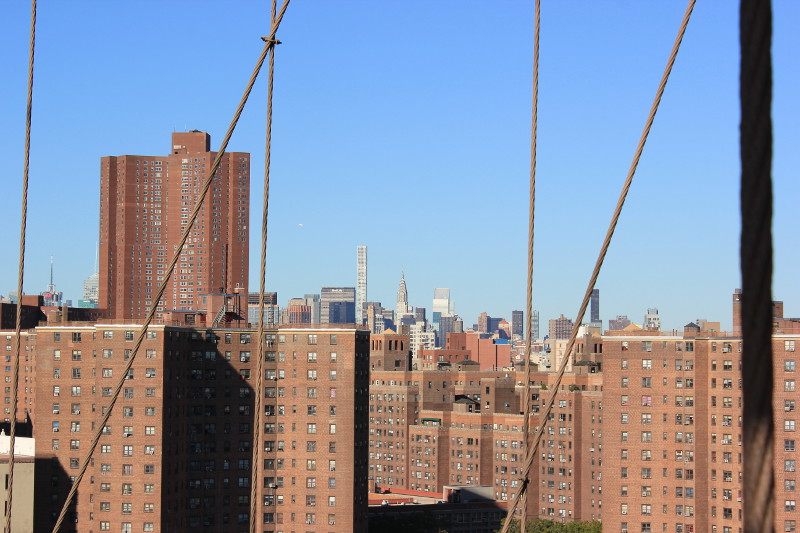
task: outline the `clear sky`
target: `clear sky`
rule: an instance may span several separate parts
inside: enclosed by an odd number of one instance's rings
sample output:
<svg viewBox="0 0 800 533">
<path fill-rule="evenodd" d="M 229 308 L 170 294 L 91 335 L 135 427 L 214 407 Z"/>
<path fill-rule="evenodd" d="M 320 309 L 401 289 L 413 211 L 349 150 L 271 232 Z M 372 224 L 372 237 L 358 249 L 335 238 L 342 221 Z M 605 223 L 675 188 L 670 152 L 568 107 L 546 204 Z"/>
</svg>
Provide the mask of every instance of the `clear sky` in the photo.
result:
<svg viewBox="0 0 800 533">
<path fill-rule="evenodd" d="M 533 21 L 533 1 L 421 0 L 293 0 L 278 35 L 272 176 L 267 287 L 279 292 L 280 303 L 327 285 L 356 286 L 356 246 L 369 246 L 369 298 L 393 308 L 401 270 L 405 271 L 411 305 L 430 308 L 434 287 L 448 287 L 465 324 L 473 324 L 481 311 L 510 319 L 511 309 L 524 309 Z M 56 257 L 55 282 L 68 298 L 80 299 L 82 280 L 93 272 L 98 228 L 99 158 L 106 155 L 168 153 L 172 130 L 207 130 L 217 148 L 268 32 L 268 2 L 155 1 L 111 2 L 39 2 L 26 281 L 26 293 L 42 292 L 48 283 L 50 254 Z M 730 324 L 730 293 L 739 286 L 738 1 L 705 0 L 698 2 L 599 282 L 602 319 L 623 313 L 639 323 L 647 307 L 659 307 L 665 328 L 678 328 L 699 317 Z M 543 321 L 561 314 L 574 317 L 685 7 L 685 1 L 544 1 L 542 16 L 534 299 Z M 800 316 L 798 216 L 800 45 L 800 2 L 774 0 L 774 297 L 786 301 L 786 315 Z M 0 215 L 0 294 L 16 290 L 29 15 L 27 2 L 5 2 L 0 20 L 0 150 L 4 203 Z M 261 78 L 229 148 L 252 153 L 251 287 L 257 287 L 266 82 Z"/>
</svg>

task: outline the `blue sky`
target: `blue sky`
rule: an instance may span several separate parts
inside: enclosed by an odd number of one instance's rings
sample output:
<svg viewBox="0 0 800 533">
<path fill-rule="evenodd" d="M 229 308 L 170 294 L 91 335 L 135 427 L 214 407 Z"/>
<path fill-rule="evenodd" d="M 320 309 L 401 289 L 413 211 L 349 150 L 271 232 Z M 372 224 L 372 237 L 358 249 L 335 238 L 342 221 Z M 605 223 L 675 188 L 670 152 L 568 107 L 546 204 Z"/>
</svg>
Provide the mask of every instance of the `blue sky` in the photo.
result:
<svg viewBox="0 0 800 533">
<path fill-rule="evenodd" d="M 524 309 L 533 17 L 533 1 L 351 1 L 293 0 L 282 25 L 277 56 L 267 287 L 278 291 L 281 303 L 325 285 L 355 285 L 356 246 L 369 246 L 369 297 L 393 308 L 401 270 L 405 271 L 411 304 L 430 308 L 434 287 L 450 287 L 458 312 L 470 325 L 481 311 L 509 318 L 512 309 Z M 56 284 L 70 298 L 79 299 L 82 280 L 93 271 L 98 226 L 99 158 L 106 155 L 168 153 L 170 132 L 196 128 L 208 131 L 218 147 L 268 30 L 267 2 L 242 2 L 227 10 L 210 1 L 40 2 L 39 10 L 26 279 L 25 292 L 40 292 L 48 284 L 50 254 L 56 256 Z M 602 318 L 625 314 L 639 322 L 647 307 L 659 307 L 667 329 L 704 317 L 730 326 L 730 294 L 739 282 L 738 2 L 723 0 L 698 2 L 599 282 Z M 575 314 L 685 7 L 684 1 L 543 1 L 534 300 L 544 319 Z M 787 315 L 800 315 L 797 226 L 800 109 L 798 103 L 800 35 L 795 31 L 800 5 L 790 0 L 773 1 L 775 251 L 774 298 L 785 300 Z M 24 2 L 6 3 L 1 23 L 0 154 L 4 162 L 0 244 L 0 294 L 15 291 L 29 14 Z M 266 87 L 262 77 L 229 148 L 252 153 L 252 236 L 259 230 Z M 251 287 L 257 287 L 259 241 L 251 239 Z"/>
</svg>

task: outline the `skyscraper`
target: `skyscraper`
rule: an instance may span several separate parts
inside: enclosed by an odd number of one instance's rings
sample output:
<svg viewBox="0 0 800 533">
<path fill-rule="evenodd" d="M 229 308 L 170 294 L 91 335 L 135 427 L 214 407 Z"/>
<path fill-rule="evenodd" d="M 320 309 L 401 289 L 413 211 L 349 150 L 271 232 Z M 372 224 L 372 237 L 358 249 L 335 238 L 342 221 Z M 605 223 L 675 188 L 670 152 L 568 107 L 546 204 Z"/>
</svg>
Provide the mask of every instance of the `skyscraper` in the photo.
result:
<svg viewBox="0 0 800 533">
<path fill-rule="evenodd" d="M 324 324 L 353 324 L 355 321 L 355 288 L 351 287 L 322 287 L 320 295 L 320 321 Z"/>
<path fill-rule="evenodd" d="M 397 298 L 397 322 L 409 310 L 408 299 L 408 294 L 403 272 L 401 272 L 401 278 L 398 289 Z"/>
<path fill-rule="evenodd" d="M 433 313 L 440 313 L 440 315 L 446 315 L 451 313 L 450 290 L 449 288 L 434 288 L 433 308 L 432 309 Z"/>
<path fill-rule="evenodd" d="M 99 282 L 98 261 L 99 247 L 98 247 L 95 260 L 94 273 L 85 279 L 83 283 L 82 299 L 78 300 L 78 307 L 91 308 L 97 308 L 99 299 Z"/>
<path fill-rule="evenodd" d="M 599 310 L 600 300 L 599 289 L 596 288 L 592 290 L 590 304 L 590 322 L 594 325 L 600 325 L 600 319 Z"/>
<path fill-rule="evenodd" d="M 83 283 L 82 299 L 79 302 L 79 306 L 96 308 L 98 305 L 99 277 L 99 273 L 95 272 L 85 279 Z"/>
<path fill-rule="evenodd" d="M 122 155 L 101 157 L 99 307 L 108 310 L 109 318 L 143 318 L 152 306 L 157 305 L 157 319 L 164 311 L 199 309 L 199 295 L 213 293 L 247 292 L 248 281 L 249 215 L 249 153 L 229 152 L 224 155 L 207 197 L 200 210 L 163 299 L 159 303 L 152 299 L 166 272 L 167 266 L 184 230 L 217 153 L 210 150 L 210 137 L 206 132 L 194 131 L 173 133 L 170 155 L 163 156 Z"/>
<path fill-rule="evenodd" d="M 540 335 L 540 324 L 539 311 L 534 310 L 531 315 L 530 320 L 529 326 L 531 331 L 531 339 L 538 339 Z"/>
<path fill-rule="evenodd" d="M 360 325 L 364 323 L 366 311 L 367 293 L 367 247 L 362 245 L 357 247 L 357 275 L 356 298 L 356 323 Z"/>
<path fill-rule="evenodd" d="M 311 324 L 318 324 L 322 323 L 321 316 L 320 317 L 321 311 L 320 294 L 305 294 L 304 297 L 306 304 L 310 307 L 311 313 Z"/>
<path fill-rule="evenodd" d="M 524 312 L 520 310 L 512 310 L 511 331 L 512 335 L 524 336 L 524 327 L 523 323 L 524 317 Z"/>
</svg>

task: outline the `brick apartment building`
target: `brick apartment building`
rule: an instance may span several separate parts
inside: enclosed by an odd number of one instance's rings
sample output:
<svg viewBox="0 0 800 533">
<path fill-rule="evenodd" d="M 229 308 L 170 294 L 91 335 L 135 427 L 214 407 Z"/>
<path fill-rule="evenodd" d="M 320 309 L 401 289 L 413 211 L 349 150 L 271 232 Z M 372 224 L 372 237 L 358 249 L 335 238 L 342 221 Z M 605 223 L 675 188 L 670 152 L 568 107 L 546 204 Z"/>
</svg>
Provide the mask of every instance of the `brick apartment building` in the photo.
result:
<svg viewBox="0 0 800 533">
<path fill-rule="evenodd" d="M 509 502 L 517 492 L 523 464 L 521 399 L 523 375 L 511 371 L 481 371 L 478 365 L 462 356 L 469 350 L 441 349 L 447 361 L 423 365 L 429 356 L 438 362 L 437 350 L 423 350 L 418 366 L 429 370 L 409 371 L 402 363 L 409 355 L 403 335 L 388 334 L 372 336 L 370 402 L 370 482 L 380 490 L 405 490 L 438 493 L 447 485 L 490 485 L 499 502 Z M 601 387 L 601 375 L 588 373 L 584 371 L 566 377 L 559 391 L 554 411 L 532 473 L 531 496 L 528 501 L 530 515 L 563 520 L 600 518 Z M 553 374 L 537 372 L 533 378 L 533 411 L 538 412 Z M 531 423 L 535 426 L 541 422 L 534 416 Z M 581 448 L 582 441 L 593 445 Z"/>
<path fill-rule="evenodd" d="M 719 323 L 701 321 L 687 325 L 682 333 L 630 328 L 601 335 L 591 332 L 579 339 L 558 393 L 533 467 L 529 511 L 535 516 L 562 521 L 602 519 L 604 531 L 624 533 L 683 532 L 739 533 L 742 529 L 742 446 L 741 337 L 720 331 Z M 381 488 L 441 492 L 445 485 L 491 485 L 498 501 L 509 501 L 517 491 L 521 470 L 521 372 L 480 371 L 469 350 L 455 342 L 443 350 L 423 350 L 411 364 L 416 372 L 392 363 L 408 355 L 408 350 L 388 353 L 377 334 L 372 340 L 370 399 L 370 482 Z M 798 460 L 796 441 L 798 395 L 795 350 L 800 337 L 800 320 L 783 318 L 783 305 L 776 301 L 773 339 L 775 431 L 776 531 L 796 531 L 796 473 Z M 542 422 L 537 413 L 550 391 L 556 367 L 536 369 L 532 378 L 533 428 Z M 734 295 L 734 330 L 738 325 L 738 293 Z"/>
<path fill-rule="evenodd" d="M 153 301 L 153 296 L 164 276 L 169 262 L 184 230 L 217 153 L 210 150 L 210 135 L 196 131 L 172 133 L 172 149 L 168 155 L 156 156 L 122 155 L 101 158 L 99 265 L 99 308 L 107 310 L 109 318 L 142 319 L 153 305 L 159 305 L 157 317 L 165 310 L 192 310 L 200 308 L 199 295 L 212 293 L 247 293 L 248 282 L 249 218 L 249 153 L 229 152 L 225 154 L 181 256 L 169 286 L 160 304 Z"/>
<path fill-rule="evenodd" d="M 369 333 L 350 326 L 296 327 L 267 330 L 263 413 L 256 417 L 254 406 L 258 330 L 245 328 L 209 329 L 156 325 L 150 327 L 82 483 L 64 531 L 249 531 L 251 482 L 258 483 L 259 531 L 353 531 L 366 529 L 368 421 L 367 416 Z M 31 401 L 34 433 L 37 442 L 36 531 L 50 531 L 89 444 L 98 421 L 125 366 L 138 331 L 136 326 L 107 323 L 68 323 L 41 327 L 26 333 L 30 366 L 36 372 L 27 385 L 35 393 L 19 402 Z M 263 444 L 253 451 L 252 436 L 254 423 L 262 424 Z M 251 481 L 251 465 L 257 459 L 262 465 L 260 480 Z M 1 333 L 8 343 L 14 334 Z"/>
</svg>

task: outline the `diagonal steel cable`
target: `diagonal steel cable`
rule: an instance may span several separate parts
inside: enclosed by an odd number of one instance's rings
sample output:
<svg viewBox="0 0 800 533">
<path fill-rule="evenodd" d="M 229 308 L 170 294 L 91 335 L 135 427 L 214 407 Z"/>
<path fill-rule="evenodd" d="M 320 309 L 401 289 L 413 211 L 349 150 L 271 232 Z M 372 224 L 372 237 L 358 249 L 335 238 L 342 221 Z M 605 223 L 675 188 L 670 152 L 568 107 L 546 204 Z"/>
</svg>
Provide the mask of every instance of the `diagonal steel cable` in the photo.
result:
<svg viewBox="0 0 800 533">
<path fill-rule="evenodd" d="M 270 172 L 273 102 L 275 45 L 280 43 L 275 40 L 269 56 L 268 69 L 266 129 L 265 140 L 265 155 L 263 189 L 263 199 L 260 268 L 259 291 L 258 354 L 256 388 L 254 412 L 256 417 L 253 426 L 253 452 L 251 485 L 250 533 L 257 533 L 257 519 L 259 504 L 257 497 L 260 484 L 258 483 L 262 450 L 260 433 L 264 375 L 265 343 L 264 327 L 266 264 Z M 272 0 L 271 13 L 271 24 L 274 30 L 277 5 L 277 0 Z"/>
<path fill-rule="evenodd" d="M 17 301 L 16 309 L 14 361 L 12 379 L 12 407 L 9 446 L 9 460 L 7 488 L 5 531 L 10 533 L 11 529 L 15 455 L 17 409 L 21 347 L 21 319 L 24 272 L 24 264 L 26 241 L 27 203 L 29 175 L 31 126 L 32 120 L 32 103 L 35 50 L 35 34 L 37 7 L 37 0 L 32 0 L 31 7 L 31 18 L 29 48 L 28 81 L 23 176 L 21 210 L 21 221 L 18 272 Z"/>
<path fill-rule="evenodd" d="M 275 35 L 288 6 L 289 0 L 285 0 L 283 5 L 275 20 L 269 37 L 265 38 L 265 44 L 254 68 L 248 83 L 214 161 L 205 180 L 201 194 L 191 214 L 186 227 L 177 246 L 167 271 L 158 289 L 153 301 L 159 302 L 165 291 L 189 235 L 224 155 L 228 144 L 268 53 L 275 45 Z M 53 533 L 58 532 L 83 477 L 102 434 L 103 429 L 109 419 L 124 384 L 125 377 L 133 365 L 148 328 L 154 317 L 158 305 L 153 305 L 147 315 L 139 331 L 128 362 L 115 388 L 108 407 L 98 426 L 89 448 L 82 462 L 80 470 L 72 486 L 53 529 Z"/>
<path fill-rule="evenodd" d="M 520 490 L 516 493 L 508 510 L 507 516 L 501 532 L 507 533 L 511 527 L 513 514 L 520 502 L 521 495 L 525 493 L 529 485 L 529 477 L 539 443 L 544 432 L 548 417 L 551 411 L 576 340 L 580 326 L 588 305 L 612 238 L 651 128 L 694 7 L 696 0 L 689 0 L 685 13 L 664 71 L 629 170 L 613 214 L 604 240 L 580 307 L 552 389 L 541 415 L 541 421 L 525 460 L 524 471 L 525 475 L 521 480 Z"/>
<path fill-rule="evenodd" d="M 532 341 L 531 320 L 533 309 L 532 287 L 533 283 L 534 222 L 535 206 L 535 191 L 538 115 L 539 54 L 539 44 L 541 9 L 541 0 L 535 0 L 534 44 L 533 51 L 532 115 L 529 190 L 529 214 L 527 272 L 527 288 L 526 313 L 528 324 L 526 336 L 525 361 L 525 380 L 523 392 L 523 412 L 524 416 L 522 429 L 523 437 L 523 456 L 527 456 L 529 445 L 529 441 L 531 401 L 531 353 Z M 521 524 L 527 524 L 528 493 L 524 492 L 521 503 Z"/>
</svg>

